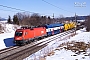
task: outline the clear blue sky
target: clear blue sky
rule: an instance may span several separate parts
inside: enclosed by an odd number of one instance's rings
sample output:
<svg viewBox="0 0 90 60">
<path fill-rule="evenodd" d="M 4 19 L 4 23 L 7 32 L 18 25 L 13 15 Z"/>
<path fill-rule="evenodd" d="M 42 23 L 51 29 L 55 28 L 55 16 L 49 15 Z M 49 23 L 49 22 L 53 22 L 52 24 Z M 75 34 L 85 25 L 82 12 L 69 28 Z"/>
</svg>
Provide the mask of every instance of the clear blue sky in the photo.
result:
<svg viewBox="0 0 90 60">
<path fill-rule="evenodd" d="M 57 6 L 57 7 L 51 6 L 53 5 L 48 4 L 41 0 L 0 0 L 0 5 L 3 5 L 15 8 L 18 8 L 19 9 L 28 11 L 38 13 L 42 15 L 47 15 L 52 16 L 54 12 L 55 17 L 59 17 L 61 15 L 65 16 L 63 17 L 70 16 L 74 16 L 76 11 L 77 16 L 78 15 L 89 15 L 90 13 L 90 0 L 44 0 L 46 1 L 56 6 Z M 0 6 L 0 17 L 7 18 L 9 14 L 11 16 L 12 16 L 18 12 L 22 12 L 23 11 L 19 11 L 7 8 Z M 7 10 L 11 10 L 12 11 L 7 11 Z M 58 6 L 60 8 L 57 8 Z M 81 7 L 82 6 L 84 7 Z M 63 9 L 65 10 L 62 10 Z"/>
</svg>

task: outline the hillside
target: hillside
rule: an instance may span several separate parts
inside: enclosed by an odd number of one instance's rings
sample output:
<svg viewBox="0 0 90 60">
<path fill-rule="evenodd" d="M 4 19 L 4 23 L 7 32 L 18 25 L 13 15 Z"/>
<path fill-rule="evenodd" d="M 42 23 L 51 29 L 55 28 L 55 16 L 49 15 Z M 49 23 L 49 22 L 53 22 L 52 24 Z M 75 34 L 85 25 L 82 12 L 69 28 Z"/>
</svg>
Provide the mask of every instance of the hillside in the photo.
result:
<svg viewBox="0 0 90 60">
<path fill-rule="evenodd" d="M 1 28 L 0 32 L 3 33 L 9 33 L 13 32 L 20 27 L 17 25 L 9 24 L 5 21 L 0 21 Z"/>
<path fill-rule="evenodd" d="M 0 30 L 0 49 L 2 49 L 12 46 L 16 45 L 13 43 L 14 37 L 13 39 L 15 31 L 15 30 L 19 28 L 21 26 L 10 24 L 9 24 L 5 21 L 0 21 L 0 24 L 2 28 L 1 29 L 3 30 Z"/>
</svg>

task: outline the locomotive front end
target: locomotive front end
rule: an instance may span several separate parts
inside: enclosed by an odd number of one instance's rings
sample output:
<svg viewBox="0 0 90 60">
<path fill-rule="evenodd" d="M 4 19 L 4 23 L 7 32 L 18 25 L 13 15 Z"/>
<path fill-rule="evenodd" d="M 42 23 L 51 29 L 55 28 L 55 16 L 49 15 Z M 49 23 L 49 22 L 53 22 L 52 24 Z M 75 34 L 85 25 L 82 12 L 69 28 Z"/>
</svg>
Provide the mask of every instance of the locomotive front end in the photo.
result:
<svg viewBox="0 0 90 60">
<path fill-rule="evenodd" d="M 23 44 L 24 40 L 23 39 L 23 31 L 18 31 L 18 29 L 15 33 L 14 38 L 14 42 L 16 45 Z"/>
</svg>

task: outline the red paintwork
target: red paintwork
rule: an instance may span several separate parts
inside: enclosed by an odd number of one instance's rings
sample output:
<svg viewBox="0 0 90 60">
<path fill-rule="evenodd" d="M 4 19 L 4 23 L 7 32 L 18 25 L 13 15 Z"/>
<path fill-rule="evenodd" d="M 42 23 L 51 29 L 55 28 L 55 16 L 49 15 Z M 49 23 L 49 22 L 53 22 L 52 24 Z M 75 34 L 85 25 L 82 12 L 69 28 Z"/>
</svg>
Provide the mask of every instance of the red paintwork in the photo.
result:
<svg viewBox="0 0 90 60">
<path fill-rule="evenodd" d="M 27 29 L 17 29 L 16 32 L 22 32 L 22 36 L 14 36 L 14 40 L 27 40 L 33 38 L 39 37 L 45 35 L 46 35 L 46 28 L 44 27 L 37 27 L 39 28 Z"/>
</svg>

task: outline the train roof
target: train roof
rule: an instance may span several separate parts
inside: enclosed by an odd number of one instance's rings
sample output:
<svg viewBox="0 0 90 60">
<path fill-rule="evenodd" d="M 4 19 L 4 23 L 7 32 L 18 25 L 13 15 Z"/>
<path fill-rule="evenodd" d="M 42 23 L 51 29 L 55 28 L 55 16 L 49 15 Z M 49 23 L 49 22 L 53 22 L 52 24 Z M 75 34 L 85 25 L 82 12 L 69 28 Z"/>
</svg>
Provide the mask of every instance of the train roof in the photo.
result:
<svg viewBox="0 0 90 60">
<path fill-rule="evenodd" d="M 64 26 L 64 24 L 57 23 L 55 24 L 48 24 L 44 25 L 48 28 L 52 28 L 55 27 Z"/>
<path fill-rule="evenodd" d="M 16 30 L 19 31 L 30 30 L 36 29 L 45 28 L 43 26 L 37 27 L 26 27 L 24 26 L 19 29 Z"/>
</svg>

